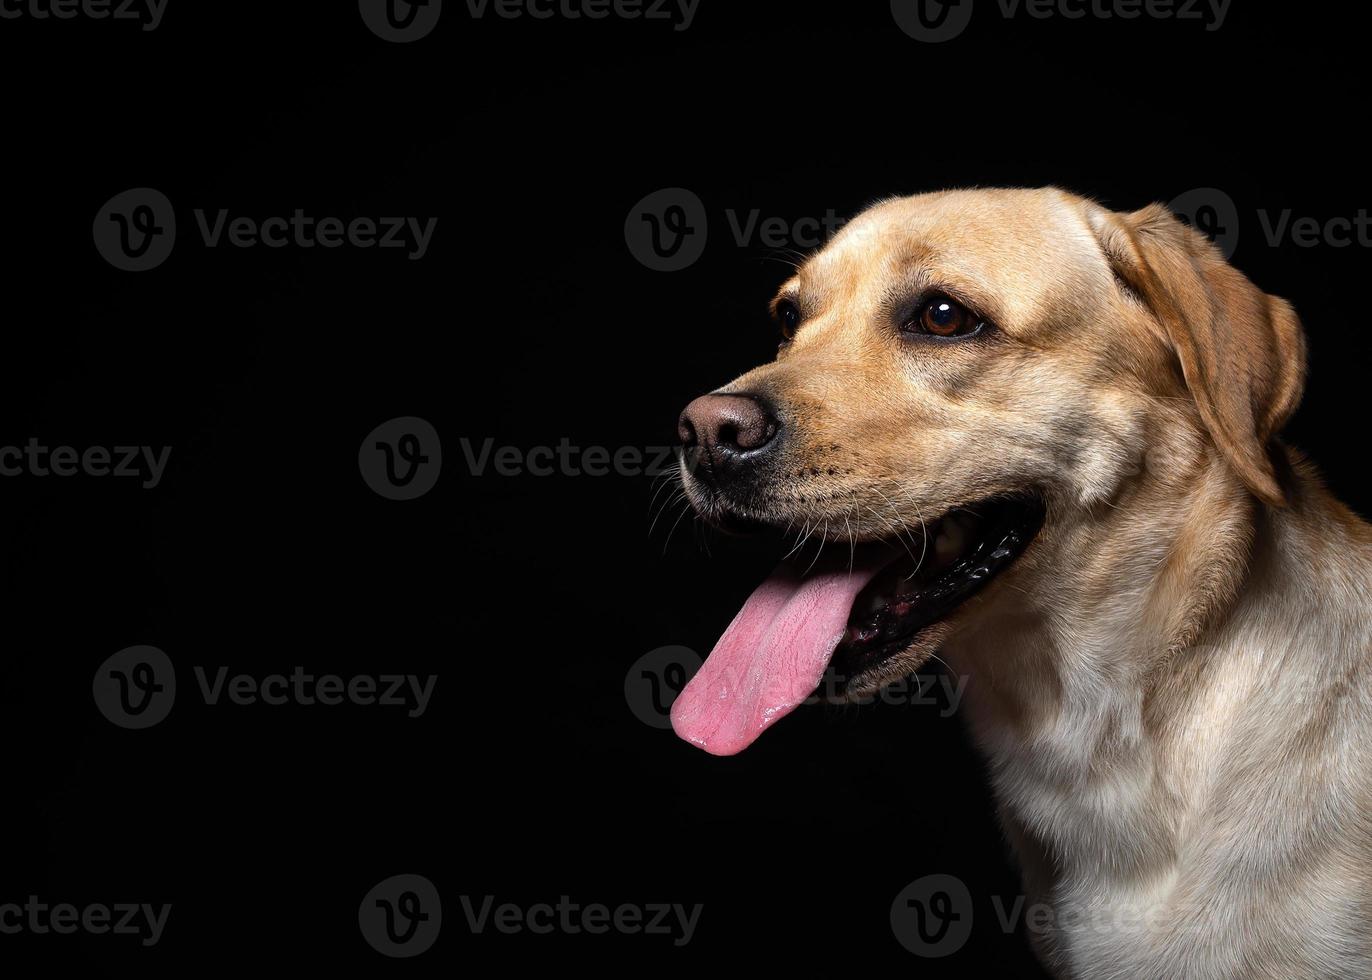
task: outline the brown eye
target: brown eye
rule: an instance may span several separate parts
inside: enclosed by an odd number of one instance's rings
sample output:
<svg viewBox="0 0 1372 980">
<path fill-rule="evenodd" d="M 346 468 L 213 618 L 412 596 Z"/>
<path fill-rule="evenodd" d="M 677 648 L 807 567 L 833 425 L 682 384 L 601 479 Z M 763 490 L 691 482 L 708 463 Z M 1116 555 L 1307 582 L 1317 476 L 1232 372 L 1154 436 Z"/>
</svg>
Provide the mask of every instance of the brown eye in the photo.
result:
<svg viewBox="0 0 1372 980">
<path fill-rule="evenodd" d="M 800 313 L 795 304 L 788 300 L 781 300 L 776 307 L 776 316 L 784 342 L 788 342 L 793 338 L 800 321 Z"/>
<path fill-rule="evenodd" d="M 902 328 L 908 332 L 944 337 L 968 336 L 977 332 L 984 326 L 984 321 L 970 310 L 955 301 L 943 296 L 937 296 L 926 302 L 913 319 Z"/>
</svg>

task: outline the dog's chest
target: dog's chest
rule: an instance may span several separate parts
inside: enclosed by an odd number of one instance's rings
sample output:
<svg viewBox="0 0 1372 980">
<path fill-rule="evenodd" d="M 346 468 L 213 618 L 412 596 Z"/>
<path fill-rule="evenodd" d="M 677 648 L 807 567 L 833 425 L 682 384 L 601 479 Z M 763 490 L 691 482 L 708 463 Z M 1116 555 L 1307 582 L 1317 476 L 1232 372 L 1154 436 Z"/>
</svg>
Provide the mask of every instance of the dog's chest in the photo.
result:
<svg viewBox="0 0 1372 980">
<path fill-rule="evenodd" d="M 1001 805 L 1029 835 L 1055 854 L 1071 854 L 1080 865 L 1102 869 L 1121 868 L 1147 860 L 1162 844 L 1167 828 L 1159 816 L 1156 804 L 1159 788 L 1152 762 L 1128 731 L 1136 724 L 1124 713 L 1064 718 L 1029 742 L 1006 734 L 990 752 L 994 788 Z"/>
<path fill-rule="evenodd" d="M 1124 696 L 1115 701 L 1099 692 L 1090 708 L 1073 709 L 1070 696 L 1049 724 L 1036 726 L 1029 737 L 977 702 L 974 684 L 965 702 L 975 733 L 989 759 L 992 785 L 1024 874 L 1027 930 L 1049 959 L 1075 978 L 1150 976 L 1264 977 L 1314 975 L 1367 975 L 1367 950 L 1360 944 L 1310 943 L 1312 935 L 1356 935 L 1364 903 L 1350 887 L 1344 861 L 1301 855 L 1299 841 L 1323 837 L 1304 831 L 1301 807 L 1271 805 L 1278 795 L 1273 786 L 1256 793 L 1217 792 L 1216 779 L 1259 740 L 1223 736 L 1235 726 L 1203 723 L 1175 728 L 1166 736 L 1144 730 L 1141 707 Z M 1199 692 L 1197 720 L 1221 716 L 1236 694 L 1223 686 Z M 1301 883 L 1299 905 L 1266 900 L 1260 886 L 1270 875 Z M 1255 972 L 1254 962 L 1277 962 L 1270 951 L 1254 959 L 1257 948 L 1282 950 L 1277 973 Z M 1259 819 L 1271 811 L 1293 817 L 1283 823 Z"/>
<path fill-rule="evenodd" d="M 1175 862 L 1175 839 L 1157 804 L 1155 777 L 1146 757 L 1120 750 L 1105 769 L 1095 771 L 1082 757 L 1083 739 L 1103 738 L 1109 725 L 1098 718 L 1064 721 L 1061 730 L 1045 734 L 1032 745 L 1005 746 L 993 754 L 993 784 L 1007 830 L 1015 845 L 1024 875 L 1026 901 L 1024 921 L 1030 939 L 1047 952 L 1046 958 L 1068 968 L 1064 975 L 1082 977 L 1169 975 L 1147 972 L 1175 962 L 1168 938 L 1177 929 L 1178 895 L 1184 870 Z"/>
<path fill-rule="evenodd" d="M 1168 803 L 1179 789 L 1160 780 L 1154 757 L 1156 746 L 1143 734 L 1140 704 L 1124 699 L 1114 700 L 1099 690 L 1067 698 L 1050 722 L 1033 727 L 1031 735 L 1004 724 L 992 705 L 978 705 L 974 694 L 967 701 L 975 735 L 989 759 L 992 785 L 1007 829 L 1023 867 L 1029 922 L 1036 922 L 1037 938 L 1093 962 L 1134 962 L 1152 959 L 1155 940 L 1149 919 L 1170 915 L 1178 882 L 1176 816 Z M 1126 920 L 1142 924 L 1136 929 L 1121 924 Z"/>
</svg>

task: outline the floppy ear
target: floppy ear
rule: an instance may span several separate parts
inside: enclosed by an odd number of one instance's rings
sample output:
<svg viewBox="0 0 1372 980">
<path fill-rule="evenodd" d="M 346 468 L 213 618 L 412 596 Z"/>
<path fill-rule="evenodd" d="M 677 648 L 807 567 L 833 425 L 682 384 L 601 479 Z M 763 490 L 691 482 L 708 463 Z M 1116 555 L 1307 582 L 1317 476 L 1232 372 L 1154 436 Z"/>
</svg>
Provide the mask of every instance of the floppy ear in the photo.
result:
<svg viewBox="0 0 1372 980">
<path fill-rule="evenodd" d="M 1179 360 L 1186 384 L 1213 440 L 1238 475 L 1261 500 L 1275 507 L 1287 504 L 1269 451 L 1272 441 L 1297 407 L 1304 387 L 1306 356 L 1304 333 L 1292 306 L 1284 300 L 1264 293 L 1229 263 L 1208 239 L 1173 216 L 1165 207 L 1155 204 L 1128 215 L 1093 209 L 1089 219 L 1115 272 L 1155 315 Z"/>
</svg>

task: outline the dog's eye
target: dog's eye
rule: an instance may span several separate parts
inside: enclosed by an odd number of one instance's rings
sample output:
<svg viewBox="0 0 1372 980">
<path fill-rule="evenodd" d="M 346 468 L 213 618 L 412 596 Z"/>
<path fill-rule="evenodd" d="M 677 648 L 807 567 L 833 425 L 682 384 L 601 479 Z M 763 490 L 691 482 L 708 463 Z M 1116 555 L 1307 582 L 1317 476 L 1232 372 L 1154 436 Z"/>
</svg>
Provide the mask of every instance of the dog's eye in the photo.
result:
<svg viewBox="0 0 1372 980">
<path fill-rule="evenodd" d="M 954 337 L 970 335 L 980 331 L 984 325 L 984 321 L 970 310 L 946 296 L 936 296 L 925 303 L 911 320 L 901 328 L 909 333 L 924 334 L 940 337 Z"/>
<path fill-rule="evenodd" d="M 793 338 L 800 321 L 800 313 L 798 307 L 792 302 L 788 300 L 782 300 L 776 304 L 776 316 L 784 342 L 788 342 Z"/>
</svg>

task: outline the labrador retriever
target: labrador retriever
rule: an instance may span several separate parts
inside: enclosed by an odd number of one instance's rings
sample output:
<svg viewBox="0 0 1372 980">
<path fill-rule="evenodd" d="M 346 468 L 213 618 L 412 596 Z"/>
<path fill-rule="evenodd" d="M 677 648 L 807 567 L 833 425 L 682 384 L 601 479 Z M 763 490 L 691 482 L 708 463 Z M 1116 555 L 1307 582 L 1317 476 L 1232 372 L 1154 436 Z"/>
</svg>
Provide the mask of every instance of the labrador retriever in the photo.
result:
<svg viewBox="0 0 1372 980">
<path fill-rule="evenodd" d="M 1051 923 L 1032 938 L 1053 975 L 1078 979 L 1372 977 L 1372 529 L 1326 492 L 1312 466 L 1277 438 L 1302 396 L 1306 361 L 1303 328 L 1289 303 L 1260 291 L 1204 238 L 1159 205 L 1121 214 L 1055 188 L 949 191 L 881 202 L 852 221 L 782 286 L 771 307 L 782 337 L 776 360 L 691 403 L 679 420 L 684 488 L 698 515 L 729 530 L 782 529 L 808 560 L 791 558 L 754 592 L 671 710 L 676 733 L 712 754 L 735 754 L 818 689 L 837 701 L 869 694 L 937 656 L 970 681 L 962 712 L 986 760 L 998 809 L 1031 902 L 1044 903 Z"/>
</svg>

